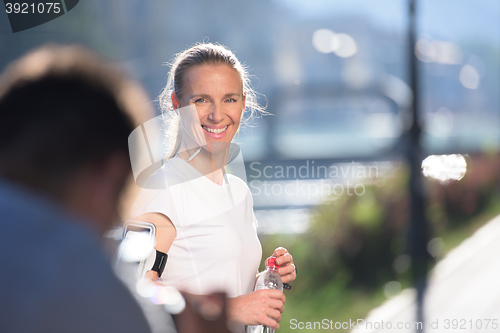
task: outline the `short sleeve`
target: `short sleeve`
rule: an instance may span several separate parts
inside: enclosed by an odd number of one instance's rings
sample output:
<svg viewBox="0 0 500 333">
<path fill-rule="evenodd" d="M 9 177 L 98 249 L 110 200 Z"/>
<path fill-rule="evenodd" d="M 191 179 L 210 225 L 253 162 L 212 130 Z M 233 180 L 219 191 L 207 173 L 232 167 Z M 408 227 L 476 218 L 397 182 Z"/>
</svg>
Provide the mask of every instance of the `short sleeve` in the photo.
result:
<svg viewBox="0 0 500 333">
<path fill-rule="evenodd" d="M 178 203 L 179 197 L 174 194 L 175 190 L 168 185 L 168 180 L 164 173 L 160 172 L 156 172 L 148 178 L 145 188 L 141 189 L 140 193 L 132 206 L 131 217 L 133 219 L 141 215 L 148 213 L 160 213 L 168 217 L 176 228 L 181 227 L 181 220 L 179 217 L 179 201 Z M 156 185 L 161 184 L 158 186 L 147 186 L 152 184 Z"/>
</svg>

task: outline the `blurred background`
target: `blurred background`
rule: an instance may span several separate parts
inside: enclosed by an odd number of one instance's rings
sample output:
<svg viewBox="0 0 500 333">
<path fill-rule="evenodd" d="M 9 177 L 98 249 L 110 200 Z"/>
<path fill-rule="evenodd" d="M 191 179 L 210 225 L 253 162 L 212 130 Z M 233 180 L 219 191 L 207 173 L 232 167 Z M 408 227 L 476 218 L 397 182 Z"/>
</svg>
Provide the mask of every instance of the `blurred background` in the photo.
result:
<svg viewBox="0 0 500 333">
<path fill-rule="evenodd" d="M 83 44 L 116 63 L 144 86 L 159 114 L 158 106 L 154 101 L 165 84 L 169 68 L 166 64 L 174 55 L 197 42 L 207 41 L 225 44 L 247 65 L 253 77 L 252 82 L 270 114 L 250 121 L 240 134 L 239 141 L 246 166 L 247 182 L 253 194 L 264 256 L 270 255 L 276 246 L 285 246 L 293 255 L 300 274 L 289 292 L 280 332 L 294 331 L 289 321 L 315 322 L 326 318 L 341 322 L 365 317 L 370 310 L 395 297 L 411 285 L 409 273 L 411 262 L 407 252 L 407 237 L 409 222 L 409 168 L 405 159 L 411 122 L 412 93 L 409 76 L 410 56 L 418 58 L 420 85 L 420 114 L 422 133 L 424 191 L 427 202 L 425 212 L 430 228 L 427 250 L 436 262 L 500 213 L 500 4 L 498 0 L 417 0 L 417 45 L 411 46 L 408 39 L 409 12 L 407 0 L 308 0 L 203 1 L 199 0 L 86 0 L 65 15 L 41 26 L 12 34 L 6 13 L 0 13 L 0 70 L 27 51 L 48 42 Z M 138 190 L 131 187 L 124 205 L 124 220 Z M 485 266 L 496 267 L 495 263 L 485 262 Z"/>
</svg>

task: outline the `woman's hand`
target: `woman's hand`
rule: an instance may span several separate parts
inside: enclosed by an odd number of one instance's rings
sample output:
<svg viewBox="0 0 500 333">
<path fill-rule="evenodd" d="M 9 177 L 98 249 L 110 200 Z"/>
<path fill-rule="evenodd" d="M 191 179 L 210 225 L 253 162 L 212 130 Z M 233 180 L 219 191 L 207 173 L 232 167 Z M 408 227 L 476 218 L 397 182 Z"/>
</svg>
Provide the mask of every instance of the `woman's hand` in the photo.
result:
<svg viewBox="0 0 500 333">
<path fill-rule="evenodd" d="M 277 247 L 274 251 L 273 255 L 277 258 L 276 263 L 281 266 L 278 271 L 282 279 L 283 283 L 289 283 L 295 280 L 296 276 L 296 271 L 295 266 L 293 263 L 293 258 L 290 253 L 286 249 L 282 247 Z"/>
<path fill-rule="evenodd" d="M 286 300 L 285 295 L 280 290 L 268 289 L 263 289 L 261 290 L 254 291 L 248 294 L 229 299 L 227 311 L 229 319 L 238 323 L 245 325 L 264 325 L 272 328 L 276 330 L 279 329 L 279 323 L 282 318 L 281 314 L 284 310 L 284 304 Z"/>
<path fill-rule="evenodd" d="M 148 271 L 147 271 L 144 277 L 150 280 L 156 285 L 161 286 L 165 286 L 157 281 L 159 277 L 158 273 L 155 271 L 150 270 Z"/>
</svg>

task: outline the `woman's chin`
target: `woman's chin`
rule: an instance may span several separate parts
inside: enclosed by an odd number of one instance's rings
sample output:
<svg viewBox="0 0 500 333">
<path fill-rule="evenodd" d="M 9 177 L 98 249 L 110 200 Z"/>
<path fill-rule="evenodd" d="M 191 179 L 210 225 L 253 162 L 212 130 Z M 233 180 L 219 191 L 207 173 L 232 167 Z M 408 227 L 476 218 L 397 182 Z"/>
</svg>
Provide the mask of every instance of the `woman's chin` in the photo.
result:
<svg viewBox="0 0 500 333">
<path fill-rule="evenodd" d="M 207 143 L 208 147 L 208 151 L 212 154 L 217 154 L 217 155 L 225 153 L 228 153 L 230 146 L 230 142 L 216 141 L 214 142 L 213 140 L 212 142 L 208 141 Z"/>
</svg>

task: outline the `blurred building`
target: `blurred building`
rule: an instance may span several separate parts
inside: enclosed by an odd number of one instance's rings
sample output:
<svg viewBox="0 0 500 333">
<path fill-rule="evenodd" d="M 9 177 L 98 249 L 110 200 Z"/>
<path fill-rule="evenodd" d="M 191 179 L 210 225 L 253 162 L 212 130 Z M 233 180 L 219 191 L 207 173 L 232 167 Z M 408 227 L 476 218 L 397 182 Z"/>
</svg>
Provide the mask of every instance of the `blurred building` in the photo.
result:
<svg viewBox="0 0 500 333">
<path fill-rule="evenodd" d="M 364 161 L 384 161 L 398 159 L 405 148 L 404 133 L 409 126 L 408 111 L 412 96 L 408 84 L 408 58 L 411 52 L 407 40 L 407 1 L 330 1 L 266 0 L 244 1 L 154 0 L 145 2 L 137 0 L 91 0 L 80 3 L 68 14 L 41 26 L 15 34 L 11 33 L 7 20 L 0 20 L 0 71 L 9 62 L 31 48 L 47 42 L 82 43 L 114 60 L 145 86 L 154 101 L 165 84 L 169 67 L 165 64 L 177 53 L 198 42 L 207 41 L 225 44 L 249 67 L 256 90 L 264 96 L 261 100 L 272 114 L 257 121 L 258 126 L 246 128 L 239 137 L 245 162 L 271 162 L 298 167 L 309 160 L 327 166 L 337 162 Z M 451 2 L 422 0 L 419 13 L 421 36 L 415 48 L 416 55 L 421 61 L 422 109 L 424 126 L 423 144 L 427 153 L 466 153 L 497 150 L 500 142 L 500 76 L 500 30 L 497 25 L 500 7 L 495 0 L 478 3 L 468 0 L 458 7 Z"/>
</svg>

